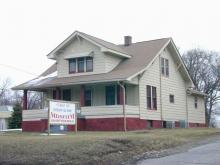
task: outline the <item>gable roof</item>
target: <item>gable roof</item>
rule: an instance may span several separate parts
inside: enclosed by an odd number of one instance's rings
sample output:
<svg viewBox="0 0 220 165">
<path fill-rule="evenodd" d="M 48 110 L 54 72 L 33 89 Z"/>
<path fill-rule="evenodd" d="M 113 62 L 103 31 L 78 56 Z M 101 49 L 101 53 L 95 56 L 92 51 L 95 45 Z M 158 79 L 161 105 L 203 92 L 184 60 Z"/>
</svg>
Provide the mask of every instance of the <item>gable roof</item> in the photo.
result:
<svg viewBox="0 0 220 165">
<path fill-rule="evenodd" d="M 38 89 L 50 87 L 62 86 L 78 84 L 94 83 L 99 82 L 110 82 L 117 81 L 128 80 L 133 76 L 141 71 L 145 70 L 146 68 L 159 54 L 169 43 L 170 42 L 170 38 L 162 38 L 164 39 L 159 39 L 155 40 L 133 43 L 130 46 L 118 45 L 119 49 L 122 49 L 132 55 L 132 57 L 121 61 L 119 65 L 115 67 L 112 71 L 106 73 L 87 75 L 64 77 L 61 78 L 48 76 L 49 75 L 50 75 L 56 71 L 56 64 L 53 65 L 47 70 L 37 78 L 15 87 L 13 89 L 17 90 L 20 89 Z"/>
<path fill-rule="evenodd" d="M 55 58 L 54 54 L 67 44 L 75 37 L 79 36 L 83 38 L 100 47 L 101 47 L 101 51 L 106 52 L 110 52 L 114 54 L 128 58 L 132 57 L 130 56 L 132 55 L 128 55 L 130 54 L 116 45 L 112 43 L 106 41 L 95 37 L 84 33 L 82 32 L 76 31 L 73 33 L 66 39 L 53 50 L 47 55 L 49 59 L 50 58 L 53 59 Z"/>
</svg>

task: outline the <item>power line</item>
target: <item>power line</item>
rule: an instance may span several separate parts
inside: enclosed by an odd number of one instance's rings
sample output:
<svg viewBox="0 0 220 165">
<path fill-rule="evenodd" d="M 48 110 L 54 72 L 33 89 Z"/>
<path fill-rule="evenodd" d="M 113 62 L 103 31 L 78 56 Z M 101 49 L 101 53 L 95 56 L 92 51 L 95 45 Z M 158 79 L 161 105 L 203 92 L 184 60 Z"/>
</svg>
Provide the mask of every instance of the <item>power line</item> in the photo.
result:
<svg viewBox="0 0 220 165">
<path fill-rule="evenodd" d="M 0 66 L 6 67 L 11 69 L 25 73 L 30 75 L 37 76 L 39 76 L 37 74 L 33 73 L 30 72 L 16 67 L 9 65 L 5 64 L 1 64 L 0 62 Z"/>
</svg>

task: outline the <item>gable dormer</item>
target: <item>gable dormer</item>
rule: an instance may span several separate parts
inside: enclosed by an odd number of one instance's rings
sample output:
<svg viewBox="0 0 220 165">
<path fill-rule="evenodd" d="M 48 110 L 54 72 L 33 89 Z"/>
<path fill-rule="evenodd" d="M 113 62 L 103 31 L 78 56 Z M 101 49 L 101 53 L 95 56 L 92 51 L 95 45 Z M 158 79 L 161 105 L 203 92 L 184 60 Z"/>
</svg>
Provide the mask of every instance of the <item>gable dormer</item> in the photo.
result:
<svg viewBox="0 0 220 165">
<path fill-rule="evenodd" d="M 56 60 L 57 62 L 58 77 L 64 77 L 73 76 L 86 75 L 104 73 L 110 72 L 112 70 L 123 60 L 132 57 L 118 46 L 100 39 L 96 38 L 80 32 L 76 31 L 56 48 L 52 52 L 48 54 L 48 58 Z"/>
</svg>

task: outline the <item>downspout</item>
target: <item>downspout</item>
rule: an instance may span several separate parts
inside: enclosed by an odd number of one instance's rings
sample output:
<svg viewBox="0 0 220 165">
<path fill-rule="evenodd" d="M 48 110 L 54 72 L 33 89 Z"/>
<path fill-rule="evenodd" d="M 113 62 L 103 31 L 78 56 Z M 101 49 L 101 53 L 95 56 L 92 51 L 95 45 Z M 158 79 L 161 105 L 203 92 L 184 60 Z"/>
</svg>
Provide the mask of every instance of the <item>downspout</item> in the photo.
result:
<svg viewBox="0 0 220 165">
<path fill-rule="evenodd" d="M 128 131 L 127 130 L 127 125 L 126 118 L 125 105 L 125 90 L 124 83 L 123 82 L 119 82 L 118 80 L 118 83 L 122 89 L 123 91 L 122 90 L 123 94 L 123 105 L 122 103 L 123 107 L 123 118 L 124 128 L 124 132 Z"/>
<path fill-rule="evenodd" d="M 159 72 L 160 78 L 159 76 L 160 81 L 159 79 L 160 83 L 160 112 L 161 110 L 160 116 L 161 114 L 162 128 L 163 126 L 163 114 L 162 110 L 163 112 L 162 107 L 162 83 L 161 70 L 161 53 L 159 56 Z"/>
<path fill-rule="evenodd" d="M 141 75 L 139 73 L 138 78 L 138 101 L 139 113 L 139 117 L 141 120 L 141 114 L 140 101 L 140 83 Z"/>
<path fill-rule="evenodd" d="M 188 128 L 189 126 L 188 117 L 189 119 L 188 114 L 188 97 L 187 88 L 185 84 L 186 97 L 186 116 L 187 128 Z"/>
</svg>

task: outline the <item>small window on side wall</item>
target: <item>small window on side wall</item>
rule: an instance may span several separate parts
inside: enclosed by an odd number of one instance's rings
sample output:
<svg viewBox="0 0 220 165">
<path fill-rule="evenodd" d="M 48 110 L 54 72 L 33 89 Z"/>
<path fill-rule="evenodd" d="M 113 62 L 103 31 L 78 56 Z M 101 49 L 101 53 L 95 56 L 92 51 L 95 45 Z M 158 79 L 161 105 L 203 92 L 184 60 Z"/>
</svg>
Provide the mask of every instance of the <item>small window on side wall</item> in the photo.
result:
<svg viewBox="0 0 220 165">
<path fill-rule="evenodd" d="M 169 95 L 170 103 L 174 103 L 174 95 L 171 94 Z"/>
<path fill-rule="evenodd" d="M 194 101 L 194 105 L 197 110 L 198 107 L 198 100 L 197 96 L 195 96 Z"/>
<path fill-rule="evenodd" d="M 157 98 L 156 91 L 156 87 L 151 86 L 147 85 L 147 91 L 146 92 L 147 98 L 146 102 L 147 100 L 147 108 L 151 110 L 156 110 L 157 108 Z"/>
</svg>

